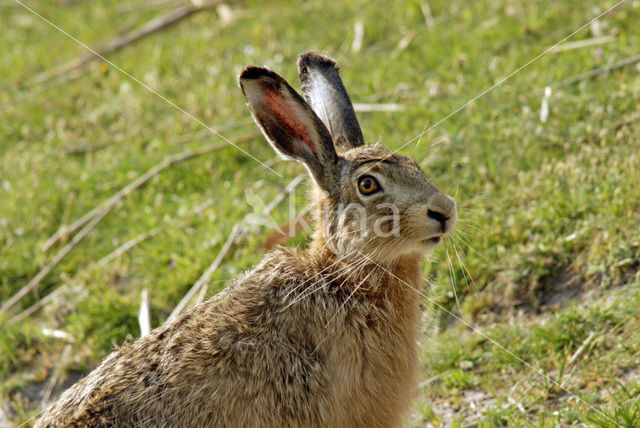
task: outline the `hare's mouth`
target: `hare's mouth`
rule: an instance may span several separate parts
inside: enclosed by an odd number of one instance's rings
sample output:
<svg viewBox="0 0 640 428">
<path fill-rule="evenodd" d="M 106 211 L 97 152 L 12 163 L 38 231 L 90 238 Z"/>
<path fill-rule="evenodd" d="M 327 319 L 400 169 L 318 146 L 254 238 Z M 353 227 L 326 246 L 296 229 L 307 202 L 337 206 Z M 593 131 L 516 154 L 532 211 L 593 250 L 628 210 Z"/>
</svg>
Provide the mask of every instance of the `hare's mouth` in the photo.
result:
<svg viewBox="0 0 640 428">
<path fill-rule="evenodd" d="M 440 242 L 441 238 L 441 236 L 435 236 L 437 237 L 433 237 L 425 239 L 422 242 L 429 245 L 436 245 Z"/>
</svg>

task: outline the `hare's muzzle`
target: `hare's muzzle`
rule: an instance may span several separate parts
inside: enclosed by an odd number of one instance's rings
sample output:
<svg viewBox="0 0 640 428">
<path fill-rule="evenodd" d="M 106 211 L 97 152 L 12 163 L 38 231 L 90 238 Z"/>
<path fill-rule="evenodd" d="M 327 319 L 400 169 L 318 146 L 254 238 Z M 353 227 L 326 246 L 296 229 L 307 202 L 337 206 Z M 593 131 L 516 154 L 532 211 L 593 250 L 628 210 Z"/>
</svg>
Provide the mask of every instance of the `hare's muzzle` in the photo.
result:
<svg viewBox="0 0 640 428">
<path fill-rule="evenodd" d="M 429 239 L 434 240 L 436 244 L 440 239 L 442 237 L 449 233 L 453 228 L 457 219 L 457 211 L 455 201 L 450 197 L 443 194 L 437 194 L 430 199 L 427 206 L 426 215 L 431 221 L 436 222 L 439 234 Z"/>
</svg>

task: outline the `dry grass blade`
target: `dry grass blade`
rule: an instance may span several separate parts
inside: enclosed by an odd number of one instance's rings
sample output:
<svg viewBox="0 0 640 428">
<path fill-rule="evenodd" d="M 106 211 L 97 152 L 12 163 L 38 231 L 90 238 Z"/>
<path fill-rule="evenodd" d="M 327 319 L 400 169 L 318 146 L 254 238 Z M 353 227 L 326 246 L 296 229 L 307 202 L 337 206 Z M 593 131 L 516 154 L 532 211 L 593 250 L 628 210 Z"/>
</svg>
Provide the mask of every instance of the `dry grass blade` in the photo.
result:
<svg viewBox="0 0 640 428">
<path fill-rule="evenodd" d="M 227 147 L 227 142 L 208 146 L 199 150 L 186 152 L 168 157 L 119 191 L 113 196 L 67 228 L 64 227 L 45 243 L 45 248 L 49 247 L 65 234 L 70 233 L 85 225 L 54 257 L 32 280 L 0 306 L 0 314 L 5 312 L 29 292 L 35 289 L 51 270 L 70 252 L 72 248 L 86 236 L 104 216 L 106 216 L 117 202 L 165 169 L 177 163 L 191 159 Z"/>
<path fill-rule="evenodd" d="M 420 8 L 422 13 L 425 20 L 425 23 L 428 28 L 433 28 L 435 24 L 434 18 L 431 11 L 429 4 L 425 1 L 420 3 Z"/>
<path fill-rule="evenodd" d="M 159 229 L 155 228 L 147 232 L 139 235 L 128 241 L 98 261 L 97 264 L 99 266 L 103 266 L 113 260 L 117 258 L 139 243 L 150 238 L 154 236 L 158 233 Z"/>
<path fill-rule="evenodd" d="M 13 324 L 18 322 L 30 316 L 46 305 L 59 295 L 64 293 L 68 289 L 65 285 L 57 289 L 40 300 L 24 311 L 10 319 L 8 322 L 9 324 Z"/>
<path fill-rule="evenodd" d="M 116 8 L 116 13 L 121 14 L 143 10 L 172 6 L 177 6 L 184 2 L 180 0 L 150 0 L 145 2 L 135 1 L 121 4 Z"/>
<path fill-rule="evenodd" d="M 105 209 L 92 218 L 72 239 L 71 241 L 64 246 L 44 268 L 23 287 L 16 293 L 3 303 L 0 309 L 0 314 L 4 313 L 28 293 L 36 288 L 40 283 L 53 269 L 71 250 L 76 244 L 82 240 L 109 211 L 108 209 Z"/>
<path fill-rule="evenodd" d="M 208 283 L 212 275 L 217 269 L 224 258 L 231 248 L 243 225 L 248 216 L 246 216 L 235 225 L 213 263 L 207 269 L 185 295 L 174 309 L 166 320 L 165 324 L 169 322 L 181 313 L 196 293 Z M 305 178 L 303 173 L 292 180 L 283 191 L 278 194 L 264 209 L 261 214 L 266 216 L 276 207 L 278 203 L 284 200 L 285 196 L 293 191 Z M 198 300 L 200 300 L 204 297 L 202 293 Z"/>
<path fill-rule="evenodd" d="M 575 352 L 568 361 L 567 366 L 572 366 L 580 357 L 591 343 L 596 337 L 596 332 L 592 331 L 585 340 L 582 344 Z"/>
<path fill-rule="evenodd" d="M 124 197 L 138 188 L 163 170 L 175 164 L 204 154 L 223 149 L 229 146 L 227 143 L 219 143 L 213 145 L 207 146 L 200 150 L 187 152 L 165 158 L 165 159 L 124 187 L 110 198 L 97 206 L 92 210 L 84 215 L 69 226 L 64 225 L 44 243 L 42 249 L 46 251 L 58 242 L 64 236 L 73 233 L 105 209 L 108 210 Z M 236 144 L 244 143 L 253 139 L 260 135 L 259 133 L 251 133 L 236 140 Z"/>
<path fill-rule="evenodd" d="M 264 250 L 268 250 L 284 243 L 302 231 L 305 225 L 312 221 L 312 215 L 310 210 L 306 210 L 295 218 L 281 225 L 277 228 L 269 233 L 264 240 L 262 247 Z"/>
<path fill-rule="evenodd" d="M 612 71 L 640 62 L 640 55 L 635 55 L 624 60 L 613 64 L 597 68 L 588 72 L 563 80 L 552 86 L 555 87 L 564 87 L 572 85 L 591 78 L 596 77 L 607 72 Z"/>
<path fill-rule="evenodd" d="M 141 301 L 138 319 L 140 327 L 141 333 L 140 337 L 147 335 L 151 330 L 150 307 L 148 295 L 148 291 L 146 288 L 142 290 L 141 297 Z"/>
<path fill-rule="evenodd" d="M 139 28 L 113 40 L 96 49 L 94 53 L 92 52 L 85 54 L 54 69 L 37 75 L 31 79 L 31 85 L 38 85 L 46 82 L 56 77 L 61 76 L 78 69 L 91 62 L 120 49 L 133 42 L 178 22 L 183 19 L 197 12 L 213 8 L 219 5 L 223 1 L 218 0 L 204 3 L 197 5 L 191 2 L 185 5 L 179 7 L 148 22 Z"/>
<path fill-rule="evenodd" d="M 595 46 L 612 42 L 616 40 L 616 38 L 612 36 L 602 36 L 589 39 L 575 41 L 562 44 L 557 46 L 549 52 L 551 53 L 555 53 L 577 49 L 588 47 Z"/>
<path fill-rule="evenodd" d="M 197 299 L 195 300 L 195 304 L 196 306 L 202 303 L 205 299 L 206 295 L 208 291 L 208 285 L 210 284 L 204 284 L 204 286 L 202 286 L 199 294 L 198 295 Z"/>
<path fill-rule="evenodd" d="M 400 104 L 390 103 L 354 103 L 353 105 L 355 112 L 391 112 L 404 111 L 406 106 Z"/>
<path fill-rule="evenodd" d="M 263 210 L 261 214 L 265 216 L 270 214 L 276 206 L 300 184 L 304 180 L 305 176 L 304 174 L 301 174 L 296 177 L 286 186 L 284 190 L 277 195 Z"/>
<path fill-rule="evenodd" d="M 67 363 L 70 358 L 72 354 L 72 346 L 69 344 L 65 346 L 63 351 L 62 356 L 59 360 L 53 375 L 49 380 L 43 390 L 42 397 L 42 402 L 47 403 L 50 399 L 53 391 L 60 378 L 62 371 L 62 367 Z"/>
<path fill-rule="evenodd" d="M 354 24 L 354 37 L 351 48 L 352 52 L 356 53 L 360 51 L 362 47 L 362 44 L 364 36 L 364 25 L 361 19 L 357 19 Z"/>
<path fill-rule="evenodd" d="M 201 276 L 185 295 L 174 309 L 166 320 L 165 324 L 169 322 L 180 314 L 197 291 L 210 280 L 211 276 L 219 266 L 223 259 L 230 249 L 240 230 L 242 221 L 233 226 L 233 228 L 226 241 L 225 242 L 223 247 L 214 261 Z"/>
</svg>

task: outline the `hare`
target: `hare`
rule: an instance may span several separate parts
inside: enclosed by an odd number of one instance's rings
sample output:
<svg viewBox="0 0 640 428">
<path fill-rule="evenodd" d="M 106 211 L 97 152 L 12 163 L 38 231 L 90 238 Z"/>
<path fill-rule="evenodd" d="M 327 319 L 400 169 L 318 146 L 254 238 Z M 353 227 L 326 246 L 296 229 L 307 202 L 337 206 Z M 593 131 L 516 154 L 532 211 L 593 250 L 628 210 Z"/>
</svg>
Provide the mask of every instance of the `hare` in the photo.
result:
<svg viewBox="0 0 640 428">
<path fill-rule="evenodd" d="M 262 67 L 247 67 L 238 81 L 255 120 L 276 152 L 304 163 L 313 180 L 316 228 L 308 250 L 280 247 L 267 254 L 259 264 L 215 296 L 147 335 L 112 352 L 96 369 L 65 392 L 36 423 L 37 427 L 63 426 L 286 427 L 395 427 L 403 424 L 417 383 L 417 344 L 420 317 L 421 259 L 451 231 L 457 218 L 456 203 L 429 182 L 414 159 L 393 153 L 379 145 L 365 145 L 362 132 L 334 60 L 311 51 L 300 56 L 298 63 L 304 99 L 278 74 Z"/>
</svg>

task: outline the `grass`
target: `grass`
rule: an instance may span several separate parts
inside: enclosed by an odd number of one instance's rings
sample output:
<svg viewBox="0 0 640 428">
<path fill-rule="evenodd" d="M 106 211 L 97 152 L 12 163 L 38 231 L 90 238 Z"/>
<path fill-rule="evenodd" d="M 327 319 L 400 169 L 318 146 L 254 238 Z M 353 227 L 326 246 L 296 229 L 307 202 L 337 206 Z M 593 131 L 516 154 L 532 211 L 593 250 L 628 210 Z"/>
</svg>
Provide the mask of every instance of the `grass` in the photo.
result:
<svg viewBox="0 0 640 428">
<path fill-rule="evenodd" d="M 368 2 L 352 0 L 344 2 L 230 2 L 233 19 L 225 22 L 215 10 L 200 13 L 109 56 L 109 60 L 233 141 L 255 130 L 235 80 L 247 64 L 265 64 L 296 83 L 295 58 L 303 50 L 318 49 L 340 59 L 344 81 L 355 102 L 402 104 L 403 112 L 372 112 L 359 114 L 366 141 L 380 141 L 416 158 L 436 184 L 459 201 L 461 219 L 457 236 L 432 256 L 424 271 L 433 279 L 429 307 L 437 334 L 424 336 L 422 385 L 411 423 L 417 426 L 635 426 L 639 425 L 640 285 L 640 192 L 639 121 L 623 122 L 639 116 L 640 76 L 634 65 L 565 87 L 553 86 L 565 79 L 638 54 L 640 5 L 631 0 L 573 36 L 569 42 L 607 34 L 615 39 L 605 44 L 546 54 L 406 147 L 406 143 L 614 3 L 593 0 L 556 2 L 429 0 L 434 27 L 427 26 L 420 1 Z M 174 165 L 122 200 L 49 274 L 35 292 L 24 297 L 0 323 L 0 393 L 7 424 L 28 424 L 49 384 L 53 394 L 98 363 L 118 343 L 138 337 L 137 313 L 142 289 L 150 290 L 153 325 L 159 325 L 219 252 L 234 224 L 253 211 L 247 193 L 269 201 L 303 169 L 298 164 L 277 161 L 267 143 L 256 137 L 241 147 L 277 171 L 282 179 L 232 147 Z M 42 244 L 63 225 L 71 223 L 167 156 L 222 141 L 108 64 L 94 63 L 78 78 L 31 87 L 28 78 L 85 53 L 83 48 L 12 1 L 0 5 L 2 45 L 0 49 L 0 301 L 9 298 L 50 261 L 65 241 L 45 251 Z M 167 6 L 125 8 L 121 2 L 34 1 L 27 4 L 81 41 L 94 47 L 169 10 Z M 216 293 L 226 282 L 261 259 L 266 226 L 249 227 L 212 279 L 207 293 Z M 14 325 L 8 319 L 62 286 L 66 289 L 40 311 Z M 103 266 L 96 262 L 129 240 L 156 228 L 159 232 Z M 545 86 L 553 87 L 548 122 L 538 119 Z M 361 51 L 351 49 L 357 19 L 365 26 Z M 287 221 L 290 209 L 284 202 L 273 213 L 277 222 Z M 523 360 L 574 393 L 575 397 L 529 367 Z M 486 338 L 453 318 L 451 312 L 484 333 Z M 295 193 L 298 210 L 305 205 L 304 191 Z M 52 329 L 68 333 L 62 339 L 46 333 Z M 495 340 L 519 358 L 505 352 L 487 338 Z M 304 246 L 304 235 L 293 242 Z"/>
<path fill-rule="evenodd" d="M 612 420 L 623 426 L 637 426 L 640 408 L 637 396 L 640 386 L 640 376 L 637 365 L 639 332 L 637 309 L 640 302 L 639 281 L 631 287 L 613 290 L 604 297 L 585 302 L 568 304 L 560 311 L 532 318 L 528 315 L 521 315 L 507 322 L 498 323 L 483 328 L 484 337 L 459 325 L 442 333 L 435 347 L 424 353 L 425 377 L 431 379 L 424 387 L 424 405 L 430 408 L 422 422 L 428 421 L 436 424 L 443 421 L 443 415 L 451 415 L 450 423 L 457 420 L 463 426 L 472 419 L 478 426 L 495 426 L 507 421 L 510 426 L 529 426 L 534 420 L 538 426 L 614 426 Z M 495 341 L 508 349 L 509 353 L 497 346 Z M 599 412 L 589 408 L 586 404 L 595 405 Z M 450 410 L 456 405 L 456 413 Z M 445 345 L 454 342 L 456 346 Z"/>
</svg>

